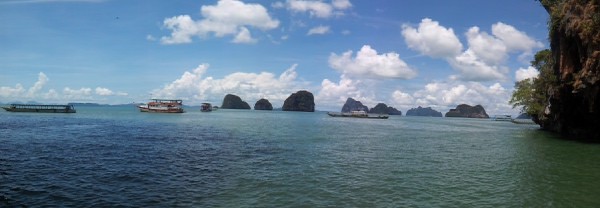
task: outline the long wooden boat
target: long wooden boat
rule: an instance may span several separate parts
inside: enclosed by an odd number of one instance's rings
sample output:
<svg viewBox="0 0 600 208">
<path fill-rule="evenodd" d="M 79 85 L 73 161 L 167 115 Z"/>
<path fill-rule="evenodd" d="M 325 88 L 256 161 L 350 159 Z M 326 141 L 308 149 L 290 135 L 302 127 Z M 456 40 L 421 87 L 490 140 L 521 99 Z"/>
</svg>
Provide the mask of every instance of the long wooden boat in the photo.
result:
<svg viewBox="0 0 600 208">
<path fill-rule="evenodd" d="M 151 99 L 151 102 L 138 106 L 141 112 L 146 112 L 165 113 L 184 113 L 183 107 L 182 100 L 160 99 Z"/>
<path fill-rule="evenodd" d="M 73 105 L 50 105 L 28 104 L 11 104 L 7 107 L 1 107 L 5 110 L 11 112 L 29 112 L 50 113 L 76 113 L 76 111 Z"/>
<path fill-rule="evenodd" d="M 340 113 L 328 112 L 327 114 L 332 117 L 347 117 L 358 118 L 377 119 L 388 119 L 389 117 L 390 116 L 385 114 L 371 115 L 368 114 L 364 111 L 350 111 L 352 112 L 344 113 Z"/>
</svg>

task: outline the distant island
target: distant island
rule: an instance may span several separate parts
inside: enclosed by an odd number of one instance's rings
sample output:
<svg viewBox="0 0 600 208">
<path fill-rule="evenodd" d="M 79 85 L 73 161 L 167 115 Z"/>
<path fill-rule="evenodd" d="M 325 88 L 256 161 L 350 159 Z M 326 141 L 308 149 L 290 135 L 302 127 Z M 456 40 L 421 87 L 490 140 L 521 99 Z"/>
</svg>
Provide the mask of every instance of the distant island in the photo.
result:
<svg viewBox="0 0 600 208">
<path fill-rule="evenodd" d="M 353 111 L 363 111 L 368 112 L 369 110 L 369 108 L 361 103 L 360 101 L 355 100 L 352 98 L 347 98 L 346 102 L 345 103 L 342 107 L 341 112 L 345 113 Z"/>
<path fill-rule="evenodd" d="M 312 93 L 304 90 L 301 90 L 291 94 L 284 102 L 282 109 L 284 111 L 295 111 L 310 112 L 314 112 L 315 108 L 314 97 Z"/>
<path fill-rule="evenodd" d="M 445 117 L 455 117 L 474 118 L 489 118 L 489 116 L 481 105 L 472 106 L 465 104 L 460 104 L 454 109 L 450 109 L 450 111 L 445 114 Z"/>
<path fill-rule="evenodd" d="M 431 107 L 423 108 L 420 106 L 416 107 L 418 108 L 412 108 L 406 112 L 406 116 L 416 116 L 435 117 L 441 117 L 443 116 L 442 113 L 432 109 Z"/>
<path fill-rule="evenodd" d="M 393 107 L 389 106 L 388 106 L 384 103 L 379 103 L 374 107 L 370 109 L 359 101 L 352 98 L 347 98 L 347 99 L 341 110 L 342 113 L 347 113 L 353 111 L 363 111 L 368 113 L 379 114 L 398 115 L 402 115 L 402 112 Z"/>
<path fill-rule="evenodd" d="M 263 98 L 257 101 L 254 106 L 254 110 L 273 110 L 273 106 L 272 105 L 268 100 Z"/>
<path fill-rule="evenodd" d="M 402 112 L 393 107 L 387 105 L 383 103 L 378 103 L 375 107 L 370 109 L 368 112 L 368 113 L 379 114 L 398 115 L 402 115 Z"/>
<path fill-rule="evenodd" d="M 227 94 L 224 98 L 221 107 L 221 109 L 251 109 L 248 103 L 242 100 L 239 96 L 230 94 Z"/>
</svg>

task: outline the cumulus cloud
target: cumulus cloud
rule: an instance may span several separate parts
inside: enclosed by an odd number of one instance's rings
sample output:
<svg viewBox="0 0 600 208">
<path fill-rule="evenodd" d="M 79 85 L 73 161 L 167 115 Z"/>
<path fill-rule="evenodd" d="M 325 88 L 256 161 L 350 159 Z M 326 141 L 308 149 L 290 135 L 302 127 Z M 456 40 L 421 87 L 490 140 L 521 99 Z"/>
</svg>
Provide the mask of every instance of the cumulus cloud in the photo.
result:
<svg viewBox="0 0 600 208">
<path fill-rule="evenodd" d="M 106 96 L 112 95 L 114 94 L 110 89 L 99 87 L 98 86 L 95 90 L 95 91 L 97 95 Z"/>
<path fill-rule="evenodd" d="M 340 55 L 332 53 L 329 58 L 329 63 L 330 67 L 343 73 L 348 75 L 360 77 L 383 78 L 388 78 L 409 79 L 415 77 L 417 73 L 414 69 L 410 68 L 399 56 L 399 54 L 392 52 L 382 54 L 378 54 L 376 50 L 372 49 L 369 45 L 365 45 L 356 53 L 356 57 L 353 57 L 353 51 L 348 51 Z"/>
<path fill-rule="evenodd" d="M 325 34 L 330 32 L 330 27 L 328 26 L 321 26 L 323 25 L 312 28 L 308 31 L 307 35 L 320 35 Z"/>
<path fill-rule="evenodd" d="M 430 19 L 426 18 L 421 21 L 418 28 L 413 28 L 407 25 L 403 26 L 402 34 L 408 47 L 425 55 L 446 60 L 460 74 L 451 76 L 451 78 L 467 81 L 493 81 L 506 79 L 509 70 L 506 66 L 510 53 L 520 53 L 519 59 L 531 55 L 534 49 L 543 47 L 542 43 L 533 39 L 523 32 L 518 30 L 512 26 L 499 22 L 492 25 L 492 34 L 480 30 L 480 27 L 471 27 L 465 34 L 468 46 L 462 53 L 462 45 L 452 30 L 439 25 L 439 23 Z"/>
<path fill-rule="evenodd" d="M 38 79 L 34 85 L 28 90 L 28 97 L 34 97 L 37 92 L 39 92 L 48 81 L 49 80 L 46 75 L 42 72 L 41 71 L 38 75 Z"/>
<path fill-rule="evenodd" d="M 15 87 L 10 87 L 4 86 L 0 87 L 0 96 L 5 97 L 9 97 L 7 98 L 14 97 L 18 97 L 22 96 L 25 92 L 25 90 L 21 84 L 16 84 Z"/>
<path fill-rule="evenodd" d="M 171 30 L 171 36 L 162 36 L 161 41 L 164 44 L 175 44 L 188 43 L 192 42 L 192 37 L 197 36 L 207 38 L 212 34 L 216 37 L 222 37 L 230 35 L 235 35 L 233 43 L 247 43 L 256 41 L 250 35 L 249 28 L 255 28 L 263 30 L 270 30 L 279 27 L 279 21 L 271 17 L 268 13 L 266 8 L 259 4 L 247 3 L 236 0 L 220 0 L 217 5 L 201 6 L 201 14 L 203 19 L 196 21 L 192 19 L 189 15 L 180 15 L 164 19 L 163 25 L 166 29 Z"/>
<path fill-rule="evenodd" d="M 363 81 L 365 80 L 353 79 L 343 74 L 342 74 L 338 83 L 331 81 L 328 79 L 324 79 L 321 84 L 321 88 L 315 97 L 315 102 L 319 102 L 319 106 L 332 108 L 339 107 L 345 102 L 347 98 L 353 98 L 360 101 L 364 104 L 373 106 L 375 102 L 375 97 L 372 92 L 373 92 L 372 88 Z"/>
<path fill-rule="evenodd" d="M 68 87 L 65 87 L 63 90 L 63 95 L 66 99 L 73 100 L 90 100 L 92 99 L 91 95 L 92 93 L 92 89 L 83 87 L 79 89 L 72 89 Z"/>
<path fill-rule="evenodd" d="M 252 38 L 252 37 L 249 30 L 245 27 L 241 27 L 241 28 L 238 34 L 237 34 L 232 42 L 235 43 L 256 43 L 257 41 L 256 39 Z"/>
<path fill-rule="evenodd" d="M 451 66 L 460 72 L 462 72 L 457 77 L 458 79 L 472 81 L 479 81 L 500 80 L 505 78 L 505 74 L 508 72 L 508 68 L 504 66 L 498 65 L 490 65 L 486 63 L 479 58 L 474 51 L 468 50 L 460 55 L 451 59 L 447 59 Z"/>
<path fill-rule="evenodd" d="M 328 18 L 335 15 L 344 15 L 343 11 L 353 7 L 349 0 L 332 0 L 331 4 L 318 0 L 287 0 L 285 4 L 281 3 L 274 3 L 271 5 L 275 8 L 282 8 L 284 4 L 287 9 L 293 12 L 300 13 L 309 13 L 310 17 L 324 18 Z"/>
<path fill-rule="evenodd" d="M 439 25 L 439 23 L 428 18 L 426 18 L 421 21 L 418 28 L 414 28 L 408 25 L 404 25 L 402 28 L 402 34 L 405 39 L 405 41 L 409 48 L 416 50 L 425 55 L 433 57 L 440 57 L 444 58 L 459 55 L 462 49 L 462 45 L 455 34 L 452 28 L 446 28 Z"/>
<path fill-rule="evenodd" d="M 519 68 L 515 73 L 515 78 L 517 82 L 520 81 L 531 78 L 535 78 L 539 75 L 539 71 L 533 67 L 531 66 L 527 67 L 529 68 Z"/>
<path fill-rule="evenodd" d="M 128 94 L 129 93 L 121 92 L 114 92 L 108 88 L 98 87 L 95 89 L 95 93 L 98 95 L 103 96 L 110 96 L 114 95 L 119 96 L 127 96 Z"/>
<path fill-rule="evenodd" d="M 210 65 L 206 64 L 202 64 L 193 70 L 184 72 L 180 78 L 166 85 L 161 89 L 157 89 L 152 92 L 152 95 L 169 98 L 180 98 L 188 100 L 193 103 L 207 102 L 220 102 L 225 94 L 229 93 L 238 95 L 243 99 L 250 102 L 263 98 L 267 98 L 275 105 L 281 103 L 293 92 L 305 88 L 305 84 L 301 82 L 296 81 L 297 77 L 296 69 L 298 65 L 296 63 L 287 69 L 278 76 L 270 72 L 252 73 L 238 72 L 230 74 L 220 79 L 205 75 Z"/>
</svg>

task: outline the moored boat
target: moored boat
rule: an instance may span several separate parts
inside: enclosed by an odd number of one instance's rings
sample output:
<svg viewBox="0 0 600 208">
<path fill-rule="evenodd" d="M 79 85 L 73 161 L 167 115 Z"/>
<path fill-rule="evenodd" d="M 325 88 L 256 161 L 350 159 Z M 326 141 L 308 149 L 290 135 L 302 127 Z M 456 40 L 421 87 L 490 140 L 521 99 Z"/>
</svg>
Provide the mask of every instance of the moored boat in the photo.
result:
<svg viewBox="0 0 600 208">
<path fill-rule="evenodd" d="M 201 112 L 211 112 L 213 109 L 212 105 L 209 103 L 202 103 L 201 108 Z"/>
<path fill-rule="evenodd" d="M 151 99 L 152 101 L 142 105 L 138 106 L 141 112 L 147 112 L 166 113 L 184 113 L 183 107 L 182 100 L 160 99 Z"/>
<path fill-rule="evenodd" d="M 364 111 L 350 111 L 352 112 L 344 113 L 345 112 L 340 113 L 328 112 L 327 114 L 332 117 L 347 117 L 360 118 L 379 119 L 388 119 L 390 115 L 384 114 L 370 115 Z"/>
<path fill-rule="evenodd" d="M 49 105 L 29 104 L 11 104 L 7 107 L 1 107 L 7 111 L 12 112 L 30 112 L 51 113 L 76 113 L 76 111 L 73 105 Z"/>
</svg>

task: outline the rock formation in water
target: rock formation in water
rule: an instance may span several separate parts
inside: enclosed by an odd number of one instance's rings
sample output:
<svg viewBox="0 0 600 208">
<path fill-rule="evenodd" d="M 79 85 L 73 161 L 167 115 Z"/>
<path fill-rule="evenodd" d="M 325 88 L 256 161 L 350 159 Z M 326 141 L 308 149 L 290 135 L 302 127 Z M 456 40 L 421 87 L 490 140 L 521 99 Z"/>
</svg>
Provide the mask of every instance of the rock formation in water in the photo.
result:
<svg viewBox="0 0 600 208">
<path fill-rule="evenodd" d="M 293 93 L 285 100 L 283 105 L 282 108 L 283 111 L 296 111 L 313 112 L 315 111 L 315 107 L 314 98 L 313 94 L 307 91 L 303 90 Z"/>
<path fill-rule="evenodd" d="M 544 129 L 560 133 L 570 138 L 582 139 L 600 142 L 600 14 L 600 1 L 560 0 L 541 0 L 542 4 L 550 15 L 549 26 L 549 38 L 554 63 L 553 70 L 558 81 L 557 86 L 549 87 L 550 97 L 543 116 L 533 119 Z"/>
<path fill-rule="evenodd" d="M 244 101 L 238 96 L 230 94 L 228 94 L 224 97 L 223 102 L 221 108 L 224 109 L 251 109 L 248 103 Z"/>
<path fill-rule="evenodd" d="M 265 100 L 264 98 L 257 101 L 254 106 L 254 110 L 273 110 L 272 104 L 266 99 Z"/>
<path fill-rule="evenodd" d="M 377 114 L 381 114 L 398 115 L 402 115 L 402 112 L 394 108 L 383 103 L 378 103 L 375 107 L 371 108 L 368 112 L 370 113 Z"/>
<path fill-rule="evenodd" d="M 352 98 L 348 98 L 342 108 L 341 112 L 359 111 L 363 111 L 368 112 L 368 107 L 363 105 L 360 101 L 355 100 Z"/>
<path fill-rule="evenodd" d="M 450 111 L 445 114 L 445 117 L 456 117 L 475 118 L 489 118 L 489 115 L 486 113 L 484 108 L 480 105 L 472 106 L 465 104 L 460 104 L 454 109 L 450 109 Z"/>
<path fill-rule="evenodd" d="M 406 116 L 416 116 L 435 117 L 441 117 L 443 116 L 442 113 L 432 109 L 431 107 L 423 108 L 420 106 L 417 107 L 419 108 L 413 108 L 409 110 L 406 112 Z"/>
</svg>

